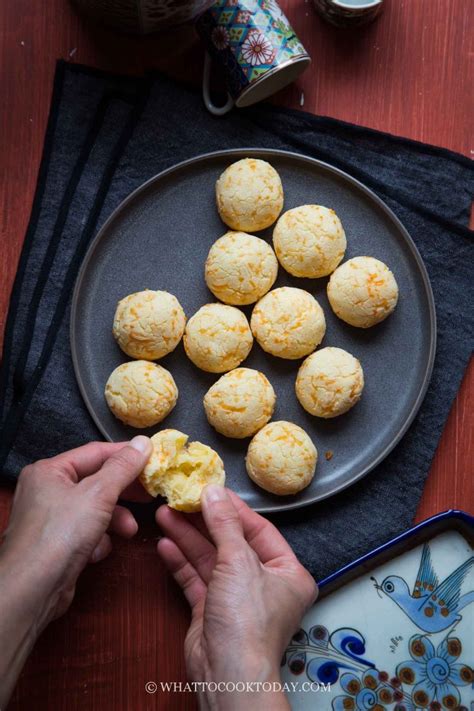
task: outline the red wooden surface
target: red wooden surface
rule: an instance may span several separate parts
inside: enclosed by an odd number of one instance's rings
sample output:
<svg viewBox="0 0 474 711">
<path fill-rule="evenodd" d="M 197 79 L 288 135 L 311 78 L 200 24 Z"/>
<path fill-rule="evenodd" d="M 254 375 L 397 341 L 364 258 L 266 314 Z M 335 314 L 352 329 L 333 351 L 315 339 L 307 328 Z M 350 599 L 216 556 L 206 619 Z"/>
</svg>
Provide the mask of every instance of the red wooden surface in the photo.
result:
<svg viewBox="0 0 474 711">
<path fill-rule="evenodd" d="M 304 99 L 304 110 L 331 116 L 450 148 L 471 157 L 474 153 L 472 131 L 472 33 L 474 6 L 471 0 L 386 0 L 386 10 L 376 23 L 351 35 L 325 25 L 315 14 L 309 0 L 282 0 L 281 4 L 313 58 L 313 65 L 297 84 L 281 92 L 275 100 L 297 109 Z M 47 629 L 25 669 L 9 708 L 17 710 L 61 711 L 67 709 L 194 709 L 191 694 L 146 694 L 144 686 L 148 680 L 184 680 L 182 645 L 188 614 L 181 597 L 155 555 L 155 528 L 149 525 L 132 543 L 118 544 L 110 559 L 86 571 L 80 580 L 74 605 L 66 616 Z M 136 73 L 154 66 L 176 77 L 199 82 L 203 55 L 189 26 L 148 39 L 120 37 L 104 29 L 90 27 L 65 0 L 33 3 L 28 0 L 5 0 L 0 5 L 0 83 L 2 98 L 0 121 L 1 148 L 0 333 L 3 327 L 12 283 L 34 192 L 50 98 L 55 61 L 59 57 L 117 72 Z M 419 519 L 454 505 L 474 512 L 472 477 L 474 414 L 469 406 L 474 386 L 474 368 L 470 368 L 455 402 L 438 449 L 418 513 Z M 0 489 L 0 530 L 6 525 L 11 497 L 10 491 Z"/>
</svg>

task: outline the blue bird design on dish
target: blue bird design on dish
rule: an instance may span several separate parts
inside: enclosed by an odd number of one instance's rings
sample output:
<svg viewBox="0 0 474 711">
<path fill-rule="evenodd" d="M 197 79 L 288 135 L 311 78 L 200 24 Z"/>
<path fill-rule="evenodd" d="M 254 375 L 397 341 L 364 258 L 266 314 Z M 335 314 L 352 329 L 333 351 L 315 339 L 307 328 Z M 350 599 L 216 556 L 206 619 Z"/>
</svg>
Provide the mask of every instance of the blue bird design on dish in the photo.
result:
<svg viewBox="0 0 474 711">
<path fill-rule="evenodd" d="M 412 593 L 404 578 L 393 575 L 386 577 L 380 585 L 373 576 L 371 578 L 378 593 L 383 593 L 400 607 L 415 625 L 425 632 L 433 634 L 449 628 L 457 624 L 463 617 L 458 613 L 474 600 L 474 591 L 461 595 L 461 587 L 465 578 L 474 565 L 474 556 L 469 558 L 440 583 L 432 565 L 429 544 L 424 544 L 420 565 Z"/>
</svg>

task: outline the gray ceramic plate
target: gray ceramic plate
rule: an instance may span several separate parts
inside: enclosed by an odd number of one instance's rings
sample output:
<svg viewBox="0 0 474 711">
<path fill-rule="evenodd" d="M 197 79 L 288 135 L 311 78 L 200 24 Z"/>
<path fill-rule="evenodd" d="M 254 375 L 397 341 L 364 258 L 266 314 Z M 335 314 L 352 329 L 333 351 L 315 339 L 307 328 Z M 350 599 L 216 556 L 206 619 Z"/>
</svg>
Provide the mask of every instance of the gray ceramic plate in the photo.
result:
<svg viewBox="0 0 474 711">
<path fill-rule="evenodd" d="M 323 345 L 339 346 L 353 353 L 363 364 L 366 385 L 362 399 L 352 411 L 336 419 L 326 421 L 311 417 L 299 406 L 294 393 L 294 383 L 299 361 L 286 361 L 266 355 L 256 343 L 244 365 L 264 371 L 278 393 L 274 419 L 287 419 L 300 425 L 311 435 L 320 453 L 314 482 L 297 496 L 280 498 L 269 494 L 255 486 L 246 475 L 244 457 L 249 440 L 231 440 L 217 434 L 208 424 L 202 408 L 202 398 L 217 376 L 200 371 L 186 358 L 182 345 L 160 362 L 174 374 L 180 394 L 177 406 L 162 426 L 177 428 L 215 448 L 224 459 L 228 484 L 258 511 L 268 512 L 302 506 L 329 497 L 361 478 L 383 460 L 404 434 L 423 400 L 431 373 L 435 350 L 436 333 L 434 301 L 426 270 L 411 237 L 393 213 L 374 193 L 348 175 L 324 163 L 300 155 L 271 150 L 245 149 L 225 151 L 201 156 L 168 169 L 133 192 L 108 219 L 93 242 L 82 265 L 74 292 L 71 325 L 71 343 L 75 371 L 84 400 L 101 433 L 109 440 L 123 440 L 139 432 L 122 424 L 109 412 L 102 393 L 109 374 L 119 364 L 127 359 L 114 342 L 111 331 L 116 301 L 128 294 L 145 288 L 169 290 L 178 297 L 189 318 L 202 304 L 215 300 L 205 286 L 203 274 L 205 258 L 212 243 L 226 231 L 215 209 L 214 183 L 224 168 L 233 161 L 246 156 L 267 159 L 280 172 L 285 192 L 285 209 L 309 202 L 333 207 L 342 220 L 348 239 L 346 258 L 365 254 L 380 258 L 392 268 L 400 288 L 400 301 L 392 317 L 368 331 L 349 327 L 334 316 L 326 298 L 327 279 L 311 280 L 292 278 L 281 267 L 276 285 L 294 285 L 312 292 L 325 310 L 327 330 Z M 271 228 L 258 235 L 271 240 Z M 327 450 L 334 453 L 329 461 L 324 457 Z M 144 432 L 152 435 L 156 428 Z"/>
</svg>

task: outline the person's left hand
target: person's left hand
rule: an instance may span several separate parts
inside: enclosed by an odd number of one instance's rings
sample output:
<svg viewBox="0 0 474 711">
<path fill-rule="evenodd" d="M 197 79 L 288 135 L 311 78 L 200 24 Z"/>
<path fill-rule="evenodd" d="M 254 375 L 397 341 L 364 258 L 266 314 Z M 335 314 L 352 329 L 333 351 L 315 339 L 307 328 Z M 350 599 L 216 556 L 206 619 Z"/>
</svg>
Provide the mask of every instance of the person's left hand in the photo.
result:
<svg viewBox="0 0 474 711">
<path fill-rule="evenodd" d="M 41 617 L 35 624 L 39 631 L 52 619 L 65 612 L 73 598 L 77 577 L 88 562 L 96 562 L 108 555 L 112 546 L 108 530 L 126 538 L 132 537 L 137 532 L 137 523 L 129 510 L 116 503 L 120 496 L 130 499 L 145 500 L 150 499 L 136 480 L 151 452 L 151 442 L 147 437 L 137 436 L 129 443 L 113 443 L 94 442 L 51 458 L 38 461 L 24 468 L 20 475 L 14 498 L 10 519 L 0 551 L 0 568 L 12 577 L 16 570 L 17 580 L 26 579 L 24 587 L 26 593 L 26 582 L 37 600 L 43 599 Z"/>
</svg>

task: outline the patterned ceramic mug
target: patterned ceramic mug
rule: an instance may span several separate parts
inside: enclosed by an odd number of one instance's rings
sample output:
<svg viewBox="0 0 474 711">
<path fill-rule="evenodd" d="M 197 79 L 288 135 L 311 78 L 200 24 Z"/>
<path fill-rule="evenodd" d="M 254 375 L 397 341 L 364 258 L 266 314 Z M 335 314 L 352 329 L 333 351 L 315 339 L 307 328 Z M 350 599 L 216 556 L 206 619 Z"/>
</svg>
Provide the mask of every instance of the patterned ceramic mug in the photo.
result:
<svg viewBox="0 0 474 711">
<path fill-rule="evenodd" d="M 334 25 L 341 27 L 351 27 L 363 25 L 373 20 L 381 12 L 383 0 L 314 0 L 315 7 L 319 14 Z"/>
<path fill-rule="evenodd" d="M 205 104 L 210 112 L 219 115 L 226 113 L 234 106 L 243 107 L 251 105 L 266 98 L 293 81 L 312 61 L 275 0 L 218 0 L 197 20 L 197 31 L 207 47 L 203 81 L 203 96 Z M 224 68 L 229 96 L 227 103 L 221 107 L 216 107 L 211 101 L 209 89 L 210 68 L 211 58 Z"/>
</svg>

